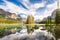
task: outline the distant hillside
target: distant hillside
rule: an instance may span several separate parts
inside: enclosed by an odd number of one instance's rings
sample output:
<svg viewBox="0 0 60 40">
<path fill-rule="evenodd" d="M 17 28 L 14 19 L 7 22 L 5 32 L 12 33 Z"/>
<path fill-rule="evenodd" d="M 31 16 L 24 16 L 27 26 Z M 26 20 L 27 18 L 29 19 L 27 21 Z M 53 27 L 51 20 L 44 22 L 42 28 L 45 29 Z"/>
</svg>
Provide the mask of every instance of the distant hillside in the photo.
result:
<svg viewBox="0 0 60 40">
<path fill-rule="evenodd" d="M 22 21 L 20 20 L 22 20 L 20 16 L 19 16 L 14 13 L 7 12 L 2 9 L 0 9 L 0 25 L 2 22 L 2 24 L 6 23 L 4 24 L 10 24 L 14 23 L 12 24 L 17 23 L 22 23 Z"/>
<path fill-rule="evenodd" d="M 19 17 L 14 13 L 7 12 L 2 9 L 0 9 L 0 16 L 7 18 L 15 18 L 15 19 Z"/>
<path fill-rule="evenodd" d="M 0 14 L 4 14 L 6 17 L 6 15 L 10 16 L 12 14 L 9 12 L 7 12 L 2 9 L 0 9 Z"/>
<path fill-rule="evenodd" d="M 43 18 L 43 20 L 48 20 L 47 16 L 46 18 Z"/>
</svg>

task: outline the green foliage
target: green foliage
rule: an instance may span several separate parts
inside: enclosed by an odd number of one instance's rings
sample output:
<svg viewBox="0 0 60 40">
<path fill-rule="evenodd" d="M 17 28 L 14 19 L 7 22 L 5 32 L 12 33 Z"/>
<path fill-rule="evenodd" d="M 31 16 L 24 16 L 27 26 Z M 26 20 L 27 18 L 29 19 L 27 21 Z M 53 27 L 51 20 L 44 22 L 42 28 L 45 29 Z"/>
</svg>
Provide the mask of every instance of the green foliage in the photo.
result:
<svg viewBox="0 0 60 40">
<path fill-rule="evenodd" d="M 0 14 L 0 18 L 5 18 L 5 14 Z"/>
<path fill-rule="evenodd" d="M 10 18 L 8 17 L 7 19 L 5 14 L 0 14 L 0 24 L 10 24 L 17 23 L 21 23 L 21 22 L 20 18 L 14 19 L 15 18 Z"/>
<path fill-rule="evenodd" d="M 47 19 L 49 20 L 44 20 L 39 23 L 41 24 L 55 24 L 55 19 Z"/>
<path fill-rule="evenodd" d="M 60 38 L 60 29 L 55 29 L 55 36 L 58 38 Z"/>
<path fill-rule="evenodd" d="M 48 20 L 44 20 L 39 23 L 44 24 L 48 23 Z"/>
<path fill-rule="evenodd" d="M 27 31 L 29 34 L 32 30 L 33 33 L 33 27 L 32 29 L 33 25 L 30 25 L 35 23 L 34 22 L 34 17 L 29 15 L 27 18 L 26 24 L 31 24 L 29 25 L 27 25 Z"/>
<path fill-rule="evenodd" d="M 10 24 L 17 23 L 22 23 L 19 21 L 14 19 L 8 18 L 9 19 L 4 18 L 0 18 L 0 23 Z"/>
<path fill-rule="evenodd" d="M 33 24 L 34 22 L 34 17 L 29 15 L 27 18 L 26 24 Z"/>
<path fill-rule="evenodd" d="M 7 31 L 15 28 L 20 29 L 21 29 L 21 26 L 19 25 L 0 25 L 0 37 L 3 37 L 5 32 L 5 29 L 7 29 Z"/>
<path fill-rule="evenodd" d="M 55 21 L 56 25 L 60 24 L 60 10 L 58 9 L 56 10 L 56 14 Z"/>
<path fill-rule="evenodd" d="M 0 28 L 0 37 L 4 36 L 5 29 L 3 28 L 4 29 Z"/>
</svg>

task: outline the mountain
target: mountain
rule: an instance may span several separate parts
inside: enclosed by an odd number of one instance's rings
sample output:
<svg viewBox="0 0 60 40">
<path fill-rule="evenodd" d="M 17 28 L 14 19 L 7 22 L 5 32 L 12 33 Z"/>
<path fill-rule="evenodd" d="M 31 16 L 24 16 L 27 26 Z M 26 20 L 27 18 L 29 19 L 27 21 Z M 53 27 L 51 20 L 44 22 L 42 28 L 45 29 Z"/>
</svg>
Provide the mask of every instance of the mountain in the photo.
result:
<svg viewBox="0 0 60 40">
<path fill-rule="evenodd" d="M 0 9 L 0 14 L 8 15 L 12 15 L 11 14 L 10 12 L 7 12 L 2 9 Z"/>
<path fill-rule="evenodd" d="M 56 15 L 56 11 L 55 9 L 52 13 L 51 18 L 54 19 Z"/>
<path fill-rule="evenodd" d="M 49 18 L 46 17 L 44 18 L 43 19 L 43 20 L 47 20 Z"/>
<path fill-rule="evenodd" d="M 35 22 L 36 23 L 42 22 L 41 21 L 40 19 L 36 19 Z"/>
<path fill-rule="evenodd" d="M 0 9 L 0 15 L 4 15 L 6 19 L 7 18 L 15 18 L 15 19 L 19 17 L 14 13 L 7 12 L 2 9 Z"/>
</svg>

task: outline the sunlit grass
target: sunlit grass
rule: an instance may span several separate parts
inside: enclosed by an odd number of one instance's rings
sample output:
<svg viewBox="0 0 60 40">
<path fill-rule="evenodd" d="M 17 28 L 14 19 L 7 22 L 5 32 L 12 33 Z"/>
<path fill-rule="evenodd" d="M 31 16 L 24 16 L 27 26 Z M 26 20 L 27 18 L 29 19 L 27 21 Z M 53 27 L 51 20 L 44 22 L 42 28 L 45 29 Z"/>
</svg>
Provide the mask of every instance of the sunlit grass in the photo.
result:
<svg viewBox="0 0 60 40">
<path fill-rule="evenodd" d="M 10 19 L 10 20 L 6 18 L 0 18 L 0 24 L 14 24 L 21 23 L 21 21 L 14 20 Z"/>
</svg>

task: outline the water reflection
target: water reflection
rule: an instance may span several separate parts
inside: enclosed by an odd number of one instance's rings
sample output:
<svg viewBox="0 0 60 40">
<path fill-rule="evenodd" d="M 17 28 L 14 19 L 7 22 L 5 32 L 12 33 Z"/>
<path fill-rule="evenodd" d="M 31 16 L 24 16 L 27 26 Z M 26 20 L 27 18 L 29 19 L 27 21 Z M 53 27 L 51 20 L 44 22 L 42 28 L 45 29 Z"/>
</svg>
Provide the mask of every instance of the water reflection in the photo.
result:
<svg viewBox="0 0 60 40">
<path fill-rule="evenodd" d="M 28 34 L 27 32 L 27 28 L 25 26 L 21 28 L 23 29 L 21 30 L 18 32 L 17 32 L 14 34 L 9 35 L 2 38 L 0 38 L 0 40 L 51 40 L 53 38 L 54 40 L 54 36 L 51 34 L 53 33 L 51 33 L 46 30 L 40 30 L 45 28 L 41 27 L 38 28 L 40 29 L 34 29 L 34 31 L 31 35 L 31 33 Z"/>
</svg>

